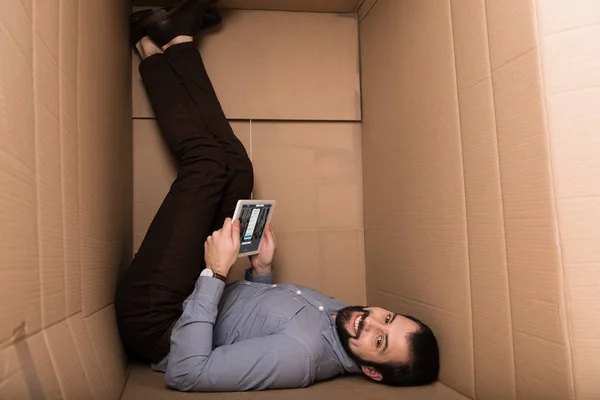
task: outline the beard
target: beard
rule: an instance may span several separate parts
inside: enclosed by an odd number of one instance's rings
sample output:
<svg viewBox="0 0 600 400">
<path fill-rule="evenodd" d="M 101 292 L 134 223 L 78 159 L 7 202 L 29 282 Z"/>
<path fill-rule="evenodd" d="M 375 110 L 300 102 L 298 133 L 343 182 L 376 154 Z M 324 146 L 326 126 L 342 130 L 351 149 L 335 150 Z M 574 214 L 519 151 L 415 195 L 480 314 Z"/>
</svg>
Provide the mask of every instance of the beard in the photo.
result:
<svg viewBox="0 0 600 400">
<path fill-rule="evenodd" d="M 347 354 L 359 365 L 365 364 L 365 360 L 363 360 L 350 349 L 350 339 L 358 339 L 360 336 L 364 327 L 364 321 L 371 313 L 363 307 L 359 306 L 350 306 L 339 310 L 336 316 L 336 329 L 342 345 Z M 360 322 L 355 336 L 351 335 L 346 326 L 347 324 L 351 322 L 353 314 L 362 312 L 362 319 Z"/>
</svg>

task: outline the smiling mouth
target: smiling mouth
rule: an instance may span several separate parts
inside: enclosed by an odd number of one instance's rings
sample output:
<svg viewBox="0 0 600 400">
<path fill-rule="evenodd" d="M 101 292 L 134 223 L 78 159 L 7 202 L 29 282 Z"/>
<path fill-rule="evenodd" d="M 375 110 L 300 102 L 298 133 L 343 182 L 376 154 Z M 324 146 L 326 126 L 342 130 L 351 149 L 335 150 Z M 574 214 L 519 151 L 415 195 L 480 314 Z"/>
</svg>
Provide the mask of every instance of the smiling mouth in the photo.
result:
<svg viewBox="0 0 600 400">
<path fill-rule="evenodd" d="M 364 314 L 359 314 L 354 320 L 353 326 L 354 330 L 354 336 L 358 338 L 358 334 L 361 321 L 363 320 Z"/>
</svg>

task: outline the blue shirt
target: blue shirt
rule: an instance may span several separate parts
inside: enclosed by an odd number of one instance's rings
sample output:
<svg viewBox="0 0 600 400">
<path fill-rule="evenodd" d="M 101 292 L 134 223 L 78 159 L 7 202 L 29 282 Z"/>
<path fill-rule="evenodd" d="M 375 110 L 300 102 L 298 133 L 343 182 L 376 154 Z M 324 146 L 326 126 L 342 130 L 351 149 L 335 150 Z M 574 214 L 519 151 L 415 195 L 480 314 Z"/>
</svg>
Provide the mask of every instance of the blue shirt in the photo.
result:
<svg viewBox="0 0 600 400">
<path fill-rule="evenodd" d="M 227 286 L 220 280 L 209 277 L 199 277 L 193 292 L 183 304 L 183 312 L 172 331 L 170 353 L 161 363 L 153 365 L 154 370 L 166 372 L 165 378 L 168 387 L 183 391 L 239 391 L 305 387 L 315 382 L 346 373 L 361 373 L 360 369 L 348 356 L 341 345 L 332 316 L 346 305 L 339 300 L 304 286 L 272 284 L 272 276 L 254 277 L 248 269 L 245 281 L 239 281 Z"/>
</svg>

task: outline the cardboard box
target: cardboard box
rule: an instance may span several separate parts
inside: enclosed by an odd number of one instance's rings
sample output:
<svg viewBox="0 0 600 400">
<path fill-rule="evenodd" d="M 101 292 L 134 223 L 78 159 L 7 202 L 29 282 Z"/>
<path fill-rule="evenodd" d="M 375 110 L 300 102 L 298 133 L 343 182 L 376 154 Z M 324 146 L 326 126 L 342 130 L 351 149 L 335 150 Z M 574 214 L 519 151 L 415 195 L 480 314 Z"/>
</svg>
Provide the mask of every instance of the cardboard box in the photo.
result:
<svg viewBox="0 0 600 400">
<path fill-rule="evenodd" d="M 202 398 L 347 398 L 583 400 L 600 399 L 600 250 L 600 112 L 600 3 L 593 0 L 338 0 L 222 0 L 224 27 L 199 39 L 199 45 L 224 110 L 253 161 L 256 177 L 254 198 L 277 198 L 278 210 L 274 222 L 278 240 L 276 281 L 309 285 L 351 304 L 373 304 L 416 316 L 431 325 L 441 343 L 441 382 L 422 388 L 388 388 L 359 377 L 338 378 L 304 389 L 255 393 L 185 394 Z M 175 174 L 137 71 L 139 60 L 129 49 L 126 17 L 132 6 L 121 1 L 9 0 L 0 16 L 0 283 L 0 399 L 58 398 L 71 399 L 166 399 L 183 395 L 165 389 L 162 374 L 152 373 L 147 365 L 128 364 L 117 333 L 113 303 L 116 283 L 137 249 Z M 230 279 L 240 279 L 248 261 L 240 260 Z M 165 4 L 169 1 L 139 0 L 135 6 Z"/>
</svg>

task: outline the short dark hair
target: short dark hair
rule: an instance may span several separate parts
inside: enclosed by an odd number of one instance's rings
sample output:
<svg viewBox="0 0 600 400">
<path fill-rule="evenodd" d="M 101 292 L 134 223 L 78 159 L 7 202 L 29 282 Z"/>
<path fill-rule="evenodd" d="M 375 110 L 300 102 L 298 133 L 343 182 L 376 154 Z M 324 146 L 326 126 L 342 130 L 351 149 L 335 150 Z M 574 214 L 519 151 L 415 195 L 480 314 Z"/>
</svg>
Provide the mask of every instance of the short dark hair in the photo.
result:
<svg viewBox="0 0 600 400">
<path fill-rule="evenodd" d="M 439 352 L 437 340 L 431 329 L 421 321 L 409 315 L 402 315 L 418 324 L 419 328 L 418 330 L 408 335 L 409 351 L 409 361 L 405 363 L 387 363 L 383 364 L 370 362 L 361 360 L 359 364 L 377 369 L 382 376 L 381 383 L 392 386 L 419 386 L 431 384 L 438 379 L 439 371 Z"/>
</svg>

